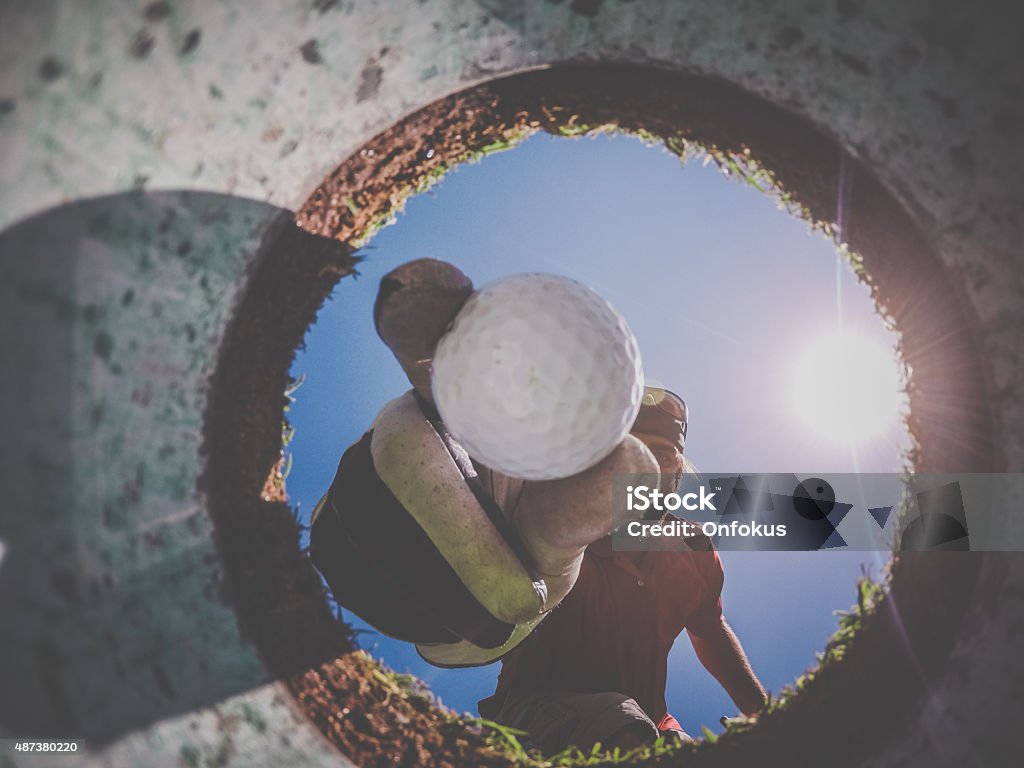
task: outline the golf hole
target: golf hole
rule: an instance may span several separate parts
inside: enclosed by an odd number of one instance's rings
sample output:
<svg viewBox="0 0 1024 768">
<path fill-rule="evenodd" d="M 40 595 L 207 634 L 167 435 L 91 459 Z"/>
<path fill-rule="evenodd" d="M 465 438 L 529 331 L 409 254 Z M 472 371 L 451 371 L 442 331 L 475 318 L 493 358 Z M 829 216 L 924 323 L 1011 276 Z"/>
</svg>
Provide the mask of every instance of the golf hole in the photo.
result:
<svg viewBox="0 0 1024 768">
<path fill-rule="evenodd" d="M 359 739 L 339 723 L 357 707 L 386 720 L 389 703 L 359 698 L 359 672 L 336 673 L 331 659 L 348 641 L 332 620 L 314 575 L 299 553 L 266 541 L 295 535 L 288 505 L 260 493 L 280 454 L 282 420 L 290 359 L 320 304 L 338 278 L 360 267 L 353 258 L 378 223 L 393 216 L 401 199 L 474 154 L 511 144 L 538 130 L 569 136 L 612 125 L 675 149 L 695 142 L 724 161 L 758 160 L 811 221 L 830 222 L 836 219 L 836 190 L 843 154 L 829 138 L 771 106 L 717 83 L 637 68 L 557 68 L 497 81 L 430 106 L 384 133 L 342 164 L 309 199 L 296 219 L 303 230 L 338 241 L 331 247 L 282 225 L 278 240 L 269 243 L 249 293 L 239 310 L 217 388 L 212 464 L 219 483 L 211 505 L 218 520 L 226 568 L 245 629 L 278 675 L 290 675 L 299 703 L 340 749 L 356 760 L 382 747 L 379 741 Z M 858 184 L 848 203 L 847 243 L 863 264 L 874 300 L 900 332 L 902 358 L 910 365 L 907 462 L 918 469 L 993 469 L 992 440 L 969 319 L 960 314 L 958 294 L 903 211 L 864 167 L 847 158 Z M 787 707 L 748 732 L 731 737 L 736 760 L 765 756 L 834 759 L 833 745 L 865 732 L 883 733 L 913 707 L 944 658 L 976 576 L 974 560 L 916 560 L 903 555 L 896 561 L 892 592 L 839 664 L 827 668 Z M 216 435 L 246 435 L 245 451 Z M 239 536 L 226 524 L 244 519 L 247 531 Z M 920 599 L 942 588 L 942 603 Z M 946 439 L 950 422 L 958 425 L 957 440 Z M 440 719 L 411 726 L 437 730 Z M 339 408 L 354 393 L 339 392 Z M 885 679 L 885 695 L 880 703 L 879 676 Z M 473 263 L 458 264 L 475 278 Z M 318 680 L 317 696 L 310 691 L 311 679 Z M 349 357 L 341 365 L 363 365 Z M 338 444 L 332 462 L 346 446 Z M 857 758 L 857 746 L 846 757 Z"/>
<path fill-rule="evenodd" d="M 553 271 L 591 285 L 621 312 L 639 338 L 647 376 L 684 395 L 691 413 L 687 455 L 697 468 L 719 473 L 741 466 L 772 471 L 899 472 L 911 443 L 902 422 L 895 350 L 898 339 L 877 314 L 867 286 L 860 283 L 829 237 L 777 208 L 776 200 L 726 175 L 695 148 L 687 162 L 660 146 L 623 134 L 568 139 L 539 132 L 508 151 L 456 169 L 430 191 L 412 198 L 396 224 L 381 231 L 360 251 L 359 277 L 339 281 L 293 363 L 291 376 L 297 383 L 287 415 L 290 426 L 288 494 L 302 524 L 335 475 L 341 450 L 357 441 L 386 402 L 409 388 L 403 374 L 375 333 L 371 318 L 378 282 L 389 269 L 421 256 L 449 259 L 481 284 L 513 272 Z M 754 554 L 722 552 L 726 573 L 725 608 L 765 685 L 776 693 L 805 671 L 837 626 L 833 611 L 848 609 L 855 600 L 854 584 L 864 568 L 880 578 L 887 552 Z M 346 611 L 345 616 L 359 631 L 360 645 L 400 673 L 411 672 L 424 680 L 445 704 L 460 712 L 476 712 L 476 702 L 493 694 L 499 664 L 476 670 L 441 670 L 422 661 L 411 645 L 385 637 Z M 700 668 L 684 636 L 669 657 L 668 706 L 689 733 L 720 732 L 719 717 L 734 711 L 724 691 Z M 833 354 L 836 379 L 864 390 L 868 412 L 859 413 L 858 402 L 806 402 L 807 379 L 821 385 L 819 371 L 800 371 L 806 354 Z M 797 312 L 779 301 L 796 282 L 805 300 Z M 857 342 L 831 349 L 839 326 Z M 845 432 L 821 435 L 820 424 Z M 852 347 L 865 353 L 844 362 Z M 851 407 L 857 418 L 843 422 Z M 341 392 L 347 407 L 336 407 Z"/>
</svg>

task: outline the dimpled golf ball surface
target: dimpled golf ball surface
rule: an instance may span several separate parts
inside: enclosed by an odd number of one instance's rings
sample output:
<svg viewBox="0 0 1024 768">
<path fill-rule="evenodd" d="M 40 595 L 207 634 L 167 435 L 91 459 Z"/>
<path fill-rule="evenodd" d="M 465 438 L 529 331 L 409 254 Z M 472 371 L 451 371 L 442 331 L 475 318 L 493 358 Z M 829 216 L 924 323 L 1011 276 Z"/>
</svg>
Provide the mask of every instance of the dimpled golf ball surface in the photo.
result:
<svg viewBox="0 0 1024 768">
<path fill-rule="evenodd" d="M 547 274 L 522 274 L 495 280 L 472 295 L 457 316 L 450 331 L 440 340 L 434 360 L 432 389 L 439 412 L 449 430 L 475 460 L 501 473 L 529 480 L 544 480 L 568 477 L 589 468 L 604 459 L 627 434 L 639 410 L 643 389 L 641 361 L 635 337 L 620 314 L 595 291 L 571 279 Z"/>
</svg>

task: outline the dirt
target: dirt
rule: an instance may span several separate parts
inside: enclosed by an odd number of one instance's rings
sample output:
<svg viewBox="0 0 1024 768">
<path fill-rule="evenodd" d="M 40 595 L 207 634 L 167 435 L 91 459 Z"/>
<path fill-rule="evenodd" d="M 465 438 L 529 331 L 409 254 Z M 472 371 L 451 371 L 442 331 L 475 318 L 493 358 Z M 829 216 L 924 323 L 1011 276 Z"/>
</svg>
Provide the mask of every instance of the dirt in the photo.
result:
<svg viewBox="0 0 1024 768">
<path fill-rule="evenodd" d="M 223 599 L 234 606 L 245 638 L 256 645 L 273 673 L 282 678 L 354 648 L 349 628 L 335 619 L 325 599 L 318 575 L 299 547 L 299 528 L 273 477 L 281 456 L 283 419 L 290 362 L 321 302 L 341 275 L 351 274 L 357 262 L 344 244 L 311 236 L 296 227 L 289 217 L 281 219 L 268 235 L 260 259 L 222 347 L 207 418 L 205 448 L 210 454 L 208 476 L 204 478 L 217 531 L 217 542 L 226 573 Z"/>
<path fill-rule="evenodd" d="M 436 766 L 440 768 L 460 768 L 464 766 L 495 768 L 518 765 L 511 757 L 490 747 L 479 729 L 468 728 L 462 720 L 436 706 L 430 697 L 411 693 L 380 673 L 376 664 L 364 653 L 355 651 L 291 679 L 289 685 L 297 700 L 310 718 L 341 751 L 366 768 L 383 768 L 387 766 Z"/>
<path fill-rule="evenodd" d="M 276 677 L 285 678 L 312 721 L 353 761 L 361 765 L 506 765 L 510 762 L 425 699 L 389 695 L 370 662 L 354 653 L 350 631 L 330 613 L 316 574 L 297 546 L 299 528 L 279 495 L 264 499 L 265 484 L 280 459 L 282 418 L 291 357 L 334 283 L 355 270 L 354 244 L 400 207 L 410 193 L 465 159 L 509 143 L 531 131 L 574 132 L 581 126 L 609 125 L 661 137 L 671 149 L 688 139 L 716 150 L 754 157 L 774 174 L 777 184 L 801 204 L 813 221 L 834 221 L 840 152 L 833 140 L 787 113 L 721 83 L 635 67 L 578 66 L 531 73 L 502 80 L 438 101 L 386 131 L 339 165 L 290 221 L 284 221 L 268 238 L 222 350 L 206 425 L 211 472 L 206 480 L 226 574 L 226 597 L 235 607 L 243 629 Z M 828 667 L 789 706 L 746 733 L 729 736 L 688 756 L 687 765 L 739 765 L 790 760 L 803 764 L 851 765 L 900 732 L 900 725 L 915 712 L 926 689 L 940 673 L 977 579 L 977 556 L 927 553 L 897 561 L 893 595 L 858 637 L 843 663 Z M 852 159 L 846 161 L 856 180 L 847 221 L 848 242 L 863 258 L 877 303 L 903 331 L 903 357 L 912 364 L 910 431 L 916 437 L 958 430 L 950 440 L 926 440 L 913 455 L 917 470 L 998 471 L 1002 463 L 994 444 L 973 334 L 957 290 L 897 201 Z M 654 761 L 665 766 L 681 761 L 679 756 Z M 950 403 L 960 408 L 951 421 Z"/>
</svg>

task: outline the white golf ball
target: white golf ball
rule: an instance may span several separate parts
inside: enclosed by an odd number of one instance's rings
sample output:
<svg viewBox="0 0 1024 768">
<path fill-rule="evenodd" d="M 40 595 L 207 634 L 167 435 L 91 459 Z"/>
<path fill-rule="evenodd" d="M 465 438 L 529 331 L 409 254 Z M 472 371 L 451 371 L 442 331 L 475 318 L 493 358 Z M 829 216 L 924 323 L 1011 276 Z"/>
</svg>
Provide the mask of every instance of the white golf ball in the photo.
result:
<svg viewBox="0 0 1024 768">
<path fill-rule="evenodd" d="M 496 280 L 474 293 L 455 318 L 452 328 L 439 342 L 434 360 L 432 390 L 440 415 L 450 431 L 476 461 L 504 474 L 530 480 L 545 480 L 567 477 L 592 467 L 608 455 L 629 431 L 637 415 L 643 392 L 643 376 L 637 341 L 622 316 L 594 290 L 569 278 L 545 274 L 520 274 Z"/>
</svg>

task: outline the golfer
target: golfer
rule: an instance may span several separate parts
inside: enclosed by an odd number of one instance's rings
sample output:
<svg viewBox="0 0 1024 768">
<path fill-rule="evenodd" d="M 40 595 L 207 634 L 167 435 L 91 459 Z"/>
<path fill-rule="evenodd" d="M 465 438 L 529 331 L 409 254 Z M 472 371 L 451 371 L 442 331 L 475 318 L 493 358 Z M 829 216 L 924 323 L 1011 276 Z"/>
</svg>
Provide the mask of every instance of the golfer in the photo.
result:
<svg viewBox="0 0 1024 768">
<path fill-rule="evenodd" d="M 763 705 L 764 693 L 720 610 L 721 564 L 709 541 L 699 536 L 691 552 L 612 553 L 608 534 L 634 517 L 612 493 L 612 475 L 627 473 L 655 475 L 663 489 L 674 490 L 684 469 L 685 407 L 674 394 L 649 389 L 632 432 L 599 464 L 570 478 L 530 483 L 477 466 L 446 430 L 431 400 L 430 366 L 436 344 L 473 290 L 472 282 L 453 265 L 425 258 L 402 265 L 382 279 L 374 309 L 374 326 L 409 378 L 414 389 L 385 405 L 364 437 L 344 453 L 334 481 L 312 514 L 310 554 L 339 602 L 385 634 L 414 643 L 425 660 L 442 667 L 475 666 L 506 658 L 496 694 L 480 703 L 482 715 L 528 731 L 536 745 L 550 753 L 570 744 L 630 747 L 656 737 L 661 730 L 681 730 L 664 708 L 667 654 L 676 636 L 686 627 L 700 659 L 721 682 L 742 711 L 751 715 Z"/>
<path fill-rule="evenodd" d="M 544 622 L 518 646 L 503 657 L 496 693 L 478 704 L 482 716 L 527 732 L 534 744 L 550 755 L 572 744 L 585 749 L 599 741 L 605 748 L 631 749 L 668 733 L 687 742 L 691 740 L 666 708 L 667 657 L 675 640 L 685 629 L 702 665 L 718 680 L 744 715 L 755 716 L 767 698 L 738 640 L 722 614 L 721 592 L 724 576 L 721 561 L 709 538 L 698 533 L 687 540 L 690 550 L 613 551 L 609 535 L 588 546 L 574 588 Z M 687 420 L 686 404 L 673 392 L 648 390 L 632 433 L 656 455 L 661 471 L 661 491 L 674 492 L 687 465 L 683 457 Z M 664 523 L 675 517 L 667 512 L 661 519 Z"/>
</svg>

